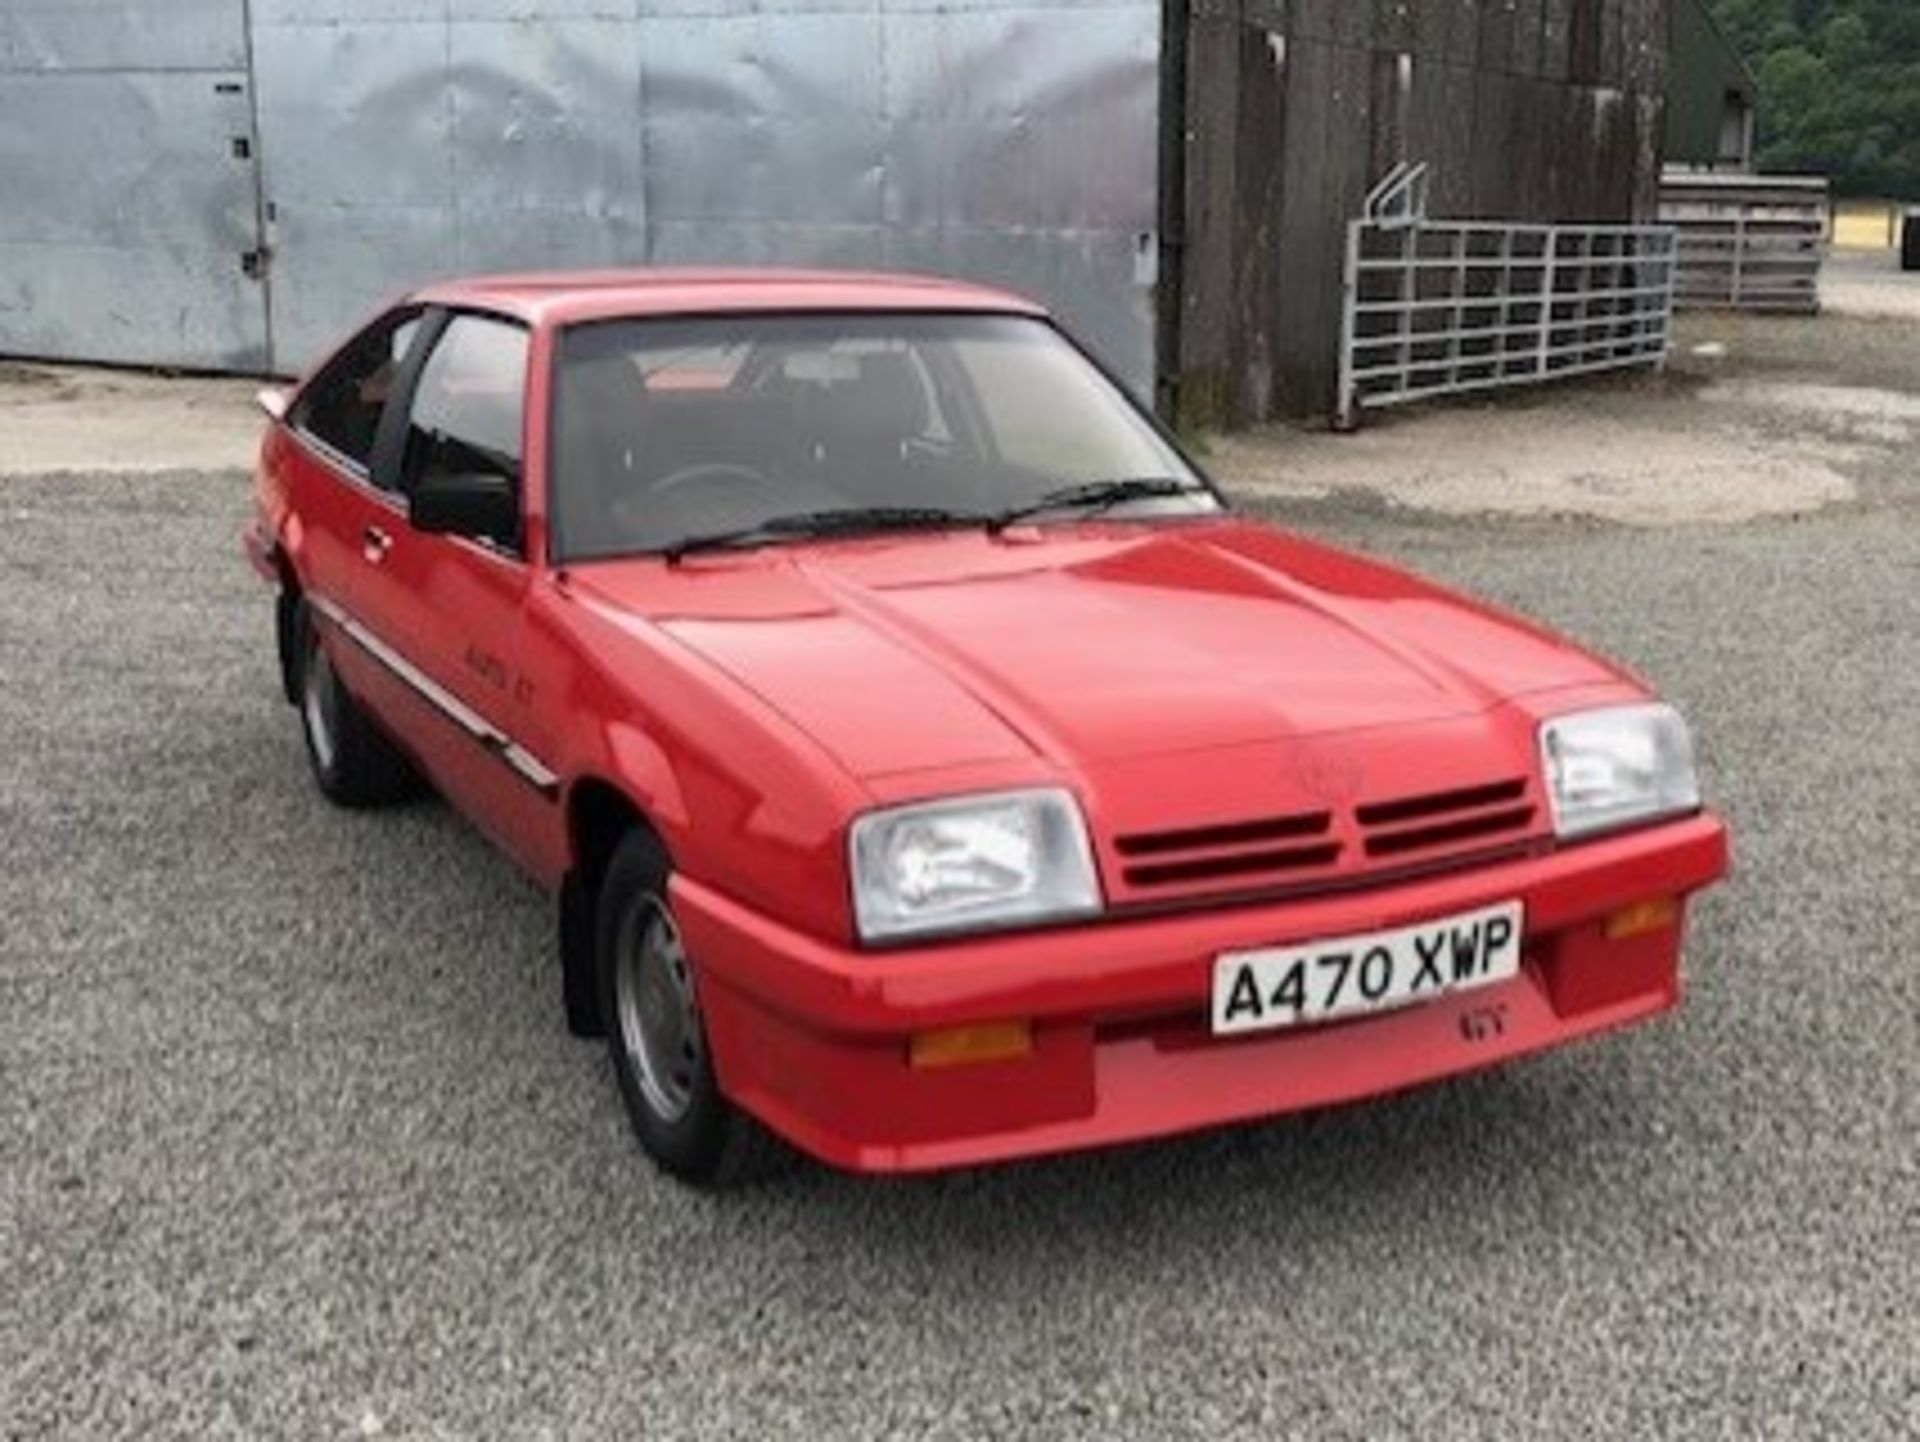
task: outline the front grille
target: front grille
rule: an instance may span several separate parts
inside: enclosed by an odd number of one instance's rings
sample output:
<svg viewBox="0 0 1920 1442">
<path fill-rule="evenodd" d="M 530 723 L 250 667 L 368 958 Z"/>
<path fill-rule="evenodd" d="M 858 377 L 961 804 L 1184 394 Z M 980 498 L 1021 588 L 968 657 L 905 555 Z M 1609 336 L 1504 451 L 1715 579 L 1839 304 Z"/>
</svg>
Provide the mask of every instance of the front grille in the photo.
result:
<svg viewBox="0 0 1920 1442">
<path fill-rule="evenodd" d="M 1116 836 L 1115 847 L 1123 859 L 1123 878 L 1130 887 L 1147 889 L 1220 880 L 1255 883 L 1268 877 L 1277 879 L 1332 866 L 1341 856 L 1341 844 L 1331 836 L 1332 813 L 1323 811 L 1166 831 Z"/>
<path fill-rule="evenodd" d="M 1535 807 L 1527 798 L 1527 779 L 1515 778 L 1498 782 L 1362 805 L 1356 814 L 1362 833 L 1365 855 L 1370 858 L 1398 858 L 1408 854 L 1498 838 L 1526 830 L 1534 818 Z"/>
<path fill-rule="evenodd" d="M 1395 875 L 1481 854 L 1530 837 L 1540 806 L 1528 777 L 1511 778 L 1365 802 L 1349 810 L 1332 808 L 1264 817 L 1229 819 L 1171 829 L 1117 834 L 1111 841 L 1121 884 L 1136 900 L 1212 897 L 1364 884 L 1372 871 Z"/>
</svg>

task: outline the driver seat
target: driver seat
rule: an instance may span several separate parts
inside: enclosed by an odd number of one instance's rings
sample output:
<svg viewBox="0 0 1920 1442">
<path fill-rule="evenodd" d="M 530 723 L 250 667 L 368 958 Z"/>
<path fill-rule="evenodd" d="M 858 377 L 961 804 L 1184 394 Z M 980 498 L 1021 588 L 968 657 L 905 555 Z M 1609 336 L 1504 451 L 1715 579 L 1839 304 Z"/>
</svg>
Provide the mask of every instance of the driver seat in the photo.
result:
<svg viewBox="0 0 1920 1442">
<path fill-rule="evenodd" d="M 838 490 L 865 504 L 882 504 L 899 500 L 911 442 L 926 436 L 933 418 L 925 389 L 912 359 L 905 351 L 890 350 L 860 356 L 857 375 L 829 386 L 820 398 L 816 422 L 826 480 Z"/>
</svg>

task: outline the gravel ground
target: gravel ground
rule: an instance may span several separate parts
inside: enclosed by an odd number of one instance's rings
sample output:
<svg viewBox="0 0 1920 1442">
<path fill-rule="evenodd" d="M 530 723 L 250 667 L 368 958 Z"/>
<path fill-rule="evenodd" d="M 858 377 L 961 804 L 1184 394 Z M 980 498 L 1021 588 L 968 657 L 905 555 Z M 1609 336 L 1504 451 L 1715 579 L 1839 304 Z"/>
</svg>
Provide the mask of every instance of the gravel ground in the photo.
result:
<svg viewBox="0 0 1920 1442">
<path fill-rule="evenodd" d="M 631 1145 L 600 1051 L 563 1034 L 545 902 L 439 805 L 350 817 L 317 800 L 269 667 L 267 599 L 236 556 L 244 478 L 188 473 L 0 480 L 0 1388 L 3 1436 L 913 1436 L 1913 1436 L 1920 1427 L 1920 974 L 1915 965 L 1920 779 L 1920 516 L 1908 505 L 1846 506 L 1804 521 L 1667 530 L 1413 517 L 1357 497 L 1292 506 L 1283 516 L 1539 614 L 1639 667 L 1692 713 L 1712 794 L 1736 826 L 1740 874 L 1696 915 L 1689 1006 L 1667 1023 L 1392 1101 L 1162 1145 L 910 1183 L 859 1182 L 807 1167 L 750 1194 L 710 1199 L 661 1180 Z"/>
<path fill-rule="evenodd" d="M 1890 248 L 1881 250 L 1832 250 L 1822 270 L 1820 285 L 1822 305 L 1834 314 L 1920 320 L 1920 274 L 1900 270 L 1899 251 Z"/>
</svg>

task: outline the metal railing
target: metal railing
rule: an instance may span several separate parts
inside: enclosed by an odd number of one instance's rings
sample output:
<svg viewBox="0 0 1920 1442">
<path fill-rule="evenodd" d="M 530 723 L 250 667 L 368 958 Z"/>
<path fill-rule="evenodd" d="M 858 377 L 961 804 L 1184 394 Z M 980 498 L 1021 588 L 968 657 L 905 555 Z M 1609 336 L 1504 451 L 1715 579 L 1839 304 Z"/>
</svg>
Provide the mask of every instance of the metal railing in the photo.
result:
<svg viewBox="0 0 1920 1442">
<path fill-rule="evenodd" d="M 1670 348 L 1677 238 L 1671 226 L 1525 224 L 1502 221 L 1434 222 L 1425 217 L 1426 167 L 1402 165 L 1369 194 L 1365 216 L 1348 227 L 1336 426 L 1352 430 L 1362 410 L 1629 367 L 1664 365 Z"/>
</svg>

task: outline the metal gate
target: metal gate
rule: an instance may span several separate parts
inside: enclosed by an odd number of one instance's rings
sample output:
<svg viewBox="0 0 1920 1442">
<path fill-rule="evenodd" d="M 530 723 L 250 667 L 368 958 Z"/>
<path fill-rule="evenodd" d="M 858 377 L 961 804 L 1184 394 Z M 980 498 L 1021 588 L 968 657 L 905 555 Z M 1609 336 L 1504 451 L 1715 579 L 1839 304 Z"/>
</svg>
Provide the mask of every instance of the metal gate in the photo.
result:
<svg viewBox="0 0 1920 1442">
<path fill-rule="evenodd" d="M 1675 278 L 1676 232 L 1669 226 L 1527 224 L 1502 221 L 1434 222 L 1426 218 L 1427 166 L 1400 165 L 1368 195 L 1363 218 L 1350 222 L 1346 244 L 1337 427 L 1356 427 L 1362 410 L 1635 366 L 1664 366 L 1670 345 Z"/>
<path fill-rule="evenodd" d="M 259 195 L 244 0 L 171 0 L 165 5 L 108 4 L 95 0 L 9 0 L 0 10 L 0 339 L 0 350 L 29 355 L 252 371 L 268 367 L 267 308 L 259 267 Z"/>
</svg>

